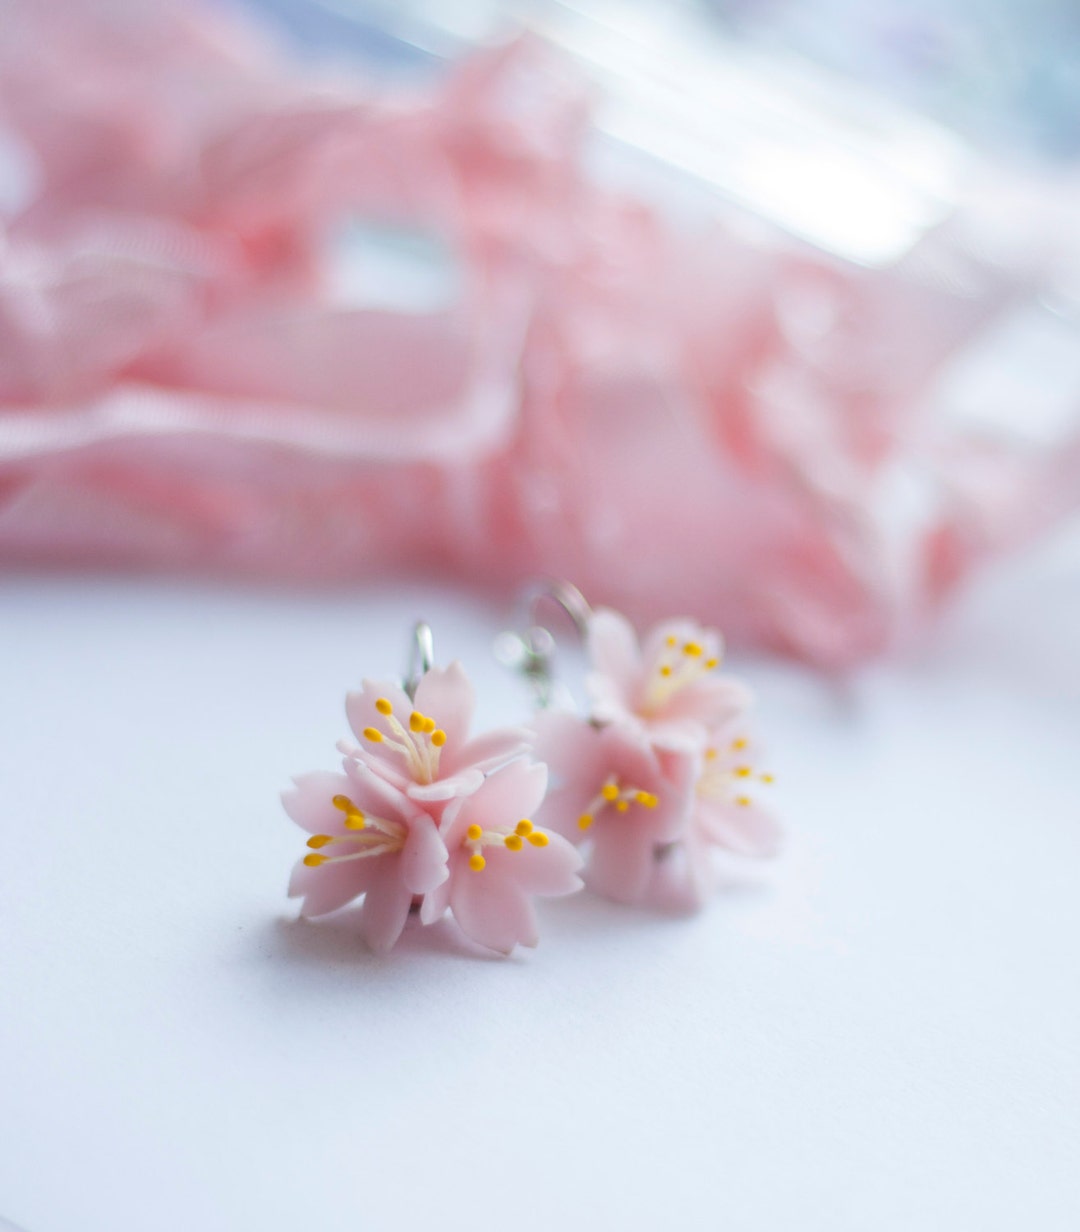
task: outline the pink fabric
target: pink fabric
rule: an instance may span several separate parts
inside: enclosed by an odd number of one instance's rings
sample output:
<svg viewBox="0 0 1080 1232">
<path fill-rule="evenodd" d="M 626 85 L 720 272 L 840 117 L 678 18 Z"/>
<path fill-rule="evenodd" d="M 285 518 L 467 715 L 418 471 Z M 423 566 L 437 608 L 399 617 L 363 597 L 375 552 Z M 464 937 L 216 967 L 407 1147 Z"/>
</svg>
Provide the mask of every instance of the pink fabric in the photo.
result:
<svg viewBox="0 0 1080 1232">
<path fill-rule="evenodd" d="M 993 554 L 1020 546 L 1080 500 L 1080 432 L 1056 450 L 1033 450 L 928 423 L 919 401 L 948 355 L 1053 268 L 1055 228 L 1031 222 L 1032 255 L 1009 271 L 990 261 L 967 272 L 981 292 L 952 293 L 949 271 L 979 245 L 935 235 L 892 271 L 846 269 L 759 227 L 673 225 L 644 203 L 598 187 L 583 168 L 589 98 L 572 69 L 529 40 L 479 55 L 425 93 L 383 94 L 283 62 L 253 28 L 179 0 L 114 0 L 108 5 L 7 0 L 0 50 L 0 137 L 28 157 L 26 197 L 0 208 L 0 560 L 184 569 L 316 580 L 418 570 L 509 589 L 536 572 L 560 574 L 643 620 L 680 607 L 723 625 L 730 639 L 841 667 L 883 650 Z M 352 217 L 422 228 L 455 255 L 461 282 L 453 302 L 421 313 L 339 305 L 326 294 L 327 238 Z M 918 516 L 897 528 L 881 498 L 899 472 L 916 475 L 926 496 Z"/>
</svg>

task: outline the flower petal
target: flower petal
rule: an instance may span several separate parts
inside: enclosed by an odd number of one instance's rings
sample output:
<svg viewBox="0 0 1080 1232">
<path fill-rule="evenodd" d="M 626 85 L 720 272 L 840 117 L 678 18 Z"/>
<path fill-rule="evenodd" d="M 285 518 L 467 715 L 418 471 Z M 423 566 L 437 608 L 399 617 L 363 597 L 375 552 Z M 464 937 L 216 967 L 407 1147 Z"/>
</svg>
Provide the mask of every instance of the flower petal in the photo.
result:
<svg viewBox="0 0 1080 1232">
<path fill-rule="evenodd" d="M 408 795 L 383 776 L 381 769 L 361 760 L 347 758 L 344 763 L 348 785 L 346 791 L 361 810 L 391 820 L 408 820 L 420 810 L 410 802 Z"/>
<path fill-rule="evenodd" d="M 390 681 L 372 681 L 364 678 L 361 690 L 347 693 L 345 705 L 346 714 L 350 727 L 360 744 L 366 758 L 384 762 L 400 775 L 403 764 L 402 756 L 389 749 L 384 744 L 367 741 L 363 734 L 366 728 L 372 727 L 387 734 L 388 730 L 386 719 L 376 708 L 376 702 L 383 697 L 390 702 L 394 715 L 403 726 L 407 726 L 413 706 L 400 684 Z"/>
<path fill-rule="evenodd" d="M 490 868 L 475 872 L 463 863 L 452 881 L 450 904 L 456 920 L 465 934 L 480 944 L 508 955 L 516 944 L 536 946 L 538 938 L 536 915 L 531 901 L 512 881 L 496 876 Z"/>
<path fill-rule="evenodd" d="M 751 691 L 740 682 L 730 677 L 718 676 L 706 678 L 689 685 L 675 693 L 664 707 L 663 714 L 665 720 L 691 719 L 711 727 L 722 725 L 745 712 L 754 699 Z"/>
<path fill-rule="evenodd" d="M 572 843 L 557 833 L 547 832 L 548 844 L 540 848 L 527 842 L 519 852 L 491 852 L 489 866 L 496 859 L 500 866 L 504 860 L 507 868 L 506 876 L 517 884 L 520 889 L 530 894 L 551 897 L 565 896 L 581 889 L 583 884 L 579 874 L 583 864 L 582 855 Z M 502 867 L 497 867 L 495 872 L 502 874 Z"/>
<path fill-rule="evenodd" d="M 458 773 L 446 778 L 441 778 L 430 784 L 410 784 L 406 791 L 409 798 L 419 802 L 440 802 L 471 794 L 484 782 L 484 774 L 480 769 L 473 767 L 466 767 Z"/>
<path fill-rule="evenodd" d="M 301 860 L 294 867 L 288 889 L 289 897 L 304 897 L 300 914 L 307 919 L 324 915 L 341 907 L 367 891 L 379 874 L 378 866 L 386 857 L 373 857 L 369 859 L 350 861 L 346 863 L 309 867 Z"/>
<path fill-rule="evenodd" d="M 463 798 L 461 807 L 445 817 L 443 830 L 451 832 L 456 840 L 470 824 L 477 824 L 484 830 L 510 830 L 521 818 L 530 818 L 540 805 L 546 790 L 548 775 L 546 765 L 520 760 L 509 764 L 491 773 L 472 795 Z"/>
<path fill-rule="evenodd" d="M 293 777 L 294 787 L 286 790 L 281 794 L 282 803 L 289 817 L 306 831 L 313 834 L 344 832 L 343 815 L 332 803 L 334 795 L 350 793 L 350 781 L 345 775 L 333 772 L 314 772 Z"/>
<path fill-rule="evenodd" d="M 441 773 L 451 775 L 462 768 L 471 767 L 484 771 L 496 768 L 531 747 L 534 735 L 525 727 L 495 729 L 453 747 L 448 743 L 440 762 Z"/>
<path fill-rule="evenodd" d="M 641 903 L 645 898 L 653 872 L 655 847 L 647 822 L 630 819 L 628 815 L 617 820 L 604 820 L 598 824 L 586 870 L 585 883 L 588 889 L 603 896 L 626 903 Z"/>
<path fill-rule="evenodd" d="M 409 834 L 401 854 L 401 878 L 410 891 L 416 894 L 424 894 L 446 880 L 449 874 L 447 866 L 448 852 L 433 820 L 427 816 L 419 816 L 410 823 Z"/>
<path fill-rule="evenodd" d="M 424 675 L 416 689 L 415 706 L 418 711 L 434 720 L 437 726 L 446 732 L 446 746 L 455 746 L 465 741 L 475 705 L 474 690 L 460 662 L 455 661 L 445 668 L 433 668 Z"/>
<path fill-rule="evenodd" d="M 435 922 L 443 917 L 449 905 L 452 880 L 448 879 L 425 894 L 420 907 L 420 917 L 422 924 L 427 925 Z"/>
<path fill-rule="evenodd" d="M 642 651 L 643 662 L 648 665 L 654 664 L 669 652 L 668 641 L 673 638 L 679 647 L 695 642 L 701 647 L 706 657 L 719 659 L 723 652 L 723 639 L 718 630 L 707 628 L 688 618 L 674 618 L 660 623 L 652 628 L 643 640 Z"/>
<path fill-rule="evenodd" d="M 398 859 L 390 858 L 385 860 L 386 869 L 383 875 L 375 879 L 365 896 L 360 915 L 360 928 L 367 943 L 374 952 L 381 953 L 390 949 L 401 934 L 412 902 L 412 893 L 399 877 Z"/>
<path fill-rule="evenodd" d="M 626 618 L 612 609 L 601 608 L 594 611 L 589 621 L 586 639 L 588 654 L 595 672 L 610 679 L 615 685 L 624 699 L 628 699 L 635 688 L 642 669 L 642 658 L 635 630 Z"/>
<path fill-rule="evenodd" d="M 703 837 L 708 841 L 738 854 L 759 858 L 769 858 L 778 854 L 783 844 L 783 829 L 777 820 L 765 810 L 753 806 L 725 805 L 710 805 L 699 801 L 698 820 Z"/>
</svg>

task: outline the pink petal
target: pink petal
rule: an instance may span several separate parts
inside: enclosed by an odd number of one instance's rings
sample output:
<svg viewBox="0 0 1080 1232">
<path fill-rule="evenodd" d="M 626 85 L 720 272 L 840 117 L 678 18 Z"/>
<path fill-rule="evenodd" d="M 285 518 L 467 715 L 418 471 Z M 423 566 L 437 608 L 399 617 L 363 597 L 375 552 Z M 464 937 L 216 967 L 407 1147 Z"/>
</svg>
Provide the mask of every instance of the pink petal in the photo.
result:
<svg viewBox="0 0 1080 1232">
<path fill-rule="evenodd" d="M 349 758 L 344 762 L 348 784 L 346 792 L 362 811 L 391 820 L 407 820 L 421 810 L 409 802 L 408 796 L 383 775 L 380 766 L 374 766 L 365 761 Z"/>
<path fill-rule="evenodd" d="M 387 734 L 387 719 L 376 710 L 376 701 L 385 697 L 391 704 L 395 717 L 407 728 L 413 706 L 399 683 L 381 682 L 364 679 L 361 690 L 347 693 L 345 705 L 346 714 L 350 727 L 368 757 L 387 762 L 391 767 L 400 772 L 403 758 L 382 746 L 365 740 L 363 733 L 365 728 L 372 727 Z"/>
<path fill-rule="evenodd" d="M 600 731 L 590 723 L 577 715 L 564 711 L 544 711 L 537 715 L 535 721 L 535 752 L 538 760 L 548 765 L 552 782 L 562 788 L 590 791 L 593 784 L 601 780 L 604 773 L 608 751 Z"/>
<path fill-rule="evenodd" d="M 685 840 L 662 854 L 657 865 L 656 885 L 662 892 L 665 887 L 668 891 L 667 900 L 671 906 L 684 911 L 697 911 L 709 900 L 716 888 L 716 881 L 711 859 L 711 849 L 701 838 L 690 832 Z"/>
<path fill-rule="evenodd" d="M 288 897 L 304 897 L 300 915 L 309 918 L 324 915 L 341 907 L 367 891 L 379 874 L 378 866 L 386 857 L 374 857 L 370 859 L 349 861 L 343 864 L 309 867 L 301 861 L 294 866 L 288 889 Z"/>
<path fill-rule="evenodd" d="M 519 852 L 504 852 L 492 851 L 488 863 L 491 868 L 493 860 L 498 862 L 495 871 L 501 875 L 504 861 L 507 879 L 512 880 L 525 893 L 550 897 L 564 896 L 580 889 L 583 883 L 578 874 L 583 864 L 582 855 L 572 843 L 557 833 L 548 832 L 548 844 L 541 848 L 527 842 Z"/>
<path fill-rule="evenodd" d="M 595 611 L 589 621 L 586 642 L 591 663 L 596 672 L 609 678 L 624 696 L 628 697 L 634 688 L 642 670 L 642 658 L 634 628 L 624 616 L 614 610 L 601 608 Z"/>
<path fill-rule="evenodd" d="M 505 954 L 510 953 L 516 944 L 536 946 L 538 938 L 536 915 L 530 899 L 512 882 L 494 875 L 489 867 L 476 873 L 464 863 L 460 862 L 461 873 L 455 871 L 451 891 L 450 903 L 454 916 L 462 930 L 474 941 Z"/>
<path fill-rule="evenodd" d="M 721 657 L 724 641 L 717 630 L 704 628 L 696 622 L 685 618 L 677 618 L 660 623 L 651 629 L 644 640 L 642 651 L 642 658 L 646 664 L 651 664 L 668 649 L 666 645 L 668 638 L 674 637 L 680 647 L 689 641 L 701 644 L 707 657 Z"/>
<path fill-rule="evenodd" d="M 449 775 L 464 767 L 474 767 L 482 771 L 493 769 L 529 748 L 533 740 L 533 735 L 527 728 L 497 728 L 453 748 L 448 743 L 440 762 L 440 771 Z"/>
<path fill-rule="evenodd" d="M 646 823 L 630 820 L 628 815 L 611 821 L 604 820 L 598 824 L 586 870 L 585 884 L 591 891 L 617 901 L 639 904 L 645 898 L 653 872 L 655 845 Z"/>
<path fill-rule="evenodd" d="M 474 690 L 460 662 L 454 661 L 445 669 L 433 668 L 424 675 L 417 688 L 415 701 L 416 709 L 436 722 L 437 726 L 447 733 L 447 746 L 460 744 L 466 739 L 475 704 Z"/>
<path fill-rule="evenodd" d="M 699 802 L 699 819 L 702 831 L 708 841 L 739 854 L 759 858 L 769 858 L 778 854 L 783 844 L 783 829 L 777 820 L 764 810 L 736 805 L 724 806 L 709 806 Z"/>
<path fill-rule="evenodd" d="M 421 904 L 420 917 L 422 924 L 427 925 L 435 922 L 443 917 L 450 903 L 451 881 L 448 879 L 425 894 Z"/>
<path fill-rule="evenodd" d="M 398 859 L 389 859 L 384 861 L 386 867 L 384 875 L 375 879 L 365 896 L 360 916 L 360 927 L 365 939 L 372 950 L 379 953 L 389 950 L 401 934 L 412 902 L 412 893 L 402 882 L 398 873 Z"/>
<path fill-rule="evenodd" d="M 419 802 L 441 802 L 472 794 L 484 782 L 484 774 L 479 768 L 467 767 L 450 777 L 438 779 L 430 784 L 410 784 L 406 791 L 409 798 Z"/>
<path fill-rule="evenodd" d="M 443 831 L 452 830 L 456 835 L 472 824 L 479 824 L 484 830 L 498 830 L 511 829 L 520 819 L 529 818 L 537 810 L 545 794 L 548 778 L 547 769 L 543 764 L 521 761 L 513 762 L 489 775 L 472 795 L 464 798 L 461 808 L 444 819 Z"/>
<path fill-rule="evenodd" d="M 410 824 L 409 835 L 401 854 L 401 878 L 410 891 L 416 894 L 424 894 L 446 880 L 449 874 L 447 866 L 448 852 L 433 820 L 425 815 L 414 819 Z"/>
<path fill-rule="evenodd" d="M 729 677 L 711 677 L 699 681 L 678 691 L 663 708 L 664 719 L 692 719 L 711 727 L 726 723 L 745 712 L 754 699 L 748 687 Z"/>
<path fill-rule="evenodd" d="M 332 804 L 333 796 L 340 794 L 350 794 L 350 780 L 340 773 L 328 772 L 315 772 L 293 777 L 295 786 L 283 792 L 281 797 L 284 808 L 291 819 L 311 834 L 343 832 L 343 814 Z"/>
</svg>

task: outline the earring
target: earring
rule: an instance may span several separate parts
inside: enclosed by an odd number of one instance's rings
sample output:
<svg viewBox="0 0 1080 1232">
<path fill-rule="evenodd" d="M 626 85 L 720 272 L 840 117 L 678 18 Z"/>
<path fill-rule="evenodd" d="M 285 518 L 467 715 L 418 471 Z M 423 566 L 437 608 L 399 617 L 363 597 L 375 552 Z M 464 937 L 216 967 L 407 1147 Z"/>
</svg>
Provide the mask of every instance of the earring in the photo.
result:
<svg viewBox="0 0 1080 1232">
<path fill-rule="evenodd" d="M 714 888 L 711 850 L 717 847 L 745 856 L 766 857 L 778 851 L 781 829 L 750 792 L 753 783 L 770 784 L 773 776 L 754 770 L 754 750 L 744 724 L 751 696 L 745 687 L 719 670 L 724 647 L 719 632 L 686 619 L 668 620 L 654 627 L 641 642 L 628 619 L 610 609 L 592 609 L 580 592 L 563 581 L 537 585 L 525 595 L 529 627 L 524 635 L 504 635 L 496 649 L 500 658 L 530 680 L 540 709 L 534 720 L 537 753 L 549 766 L 554 784 L 537 817 L 545 826 L 586 850 L 585 884 L 591 891 L 616 900 L 641 905 L 671 901 L 685 909 L 701 907 Z M 560 692 L 554 678 L 555 639 L 538 621 L 539 606 L 545 599 L 564 609 L 582 638 L 589 659 L 588 706 L 584 716 L 557 704 Z"/>
<path fill-rule="evenodd" d="M 386 951 L 398 940 L 411 909 L 426 926 L 450 912 L 468 938 L 500 953 L 538 943 L 534 897 L 566 895 L 580 888 L 581 857 L 571 842 L 532 821 L 547 789 L 547 768 L 533 757 L 529 733 L 521 729 L 500 729 L 469 738 L 475 694 L 461 663 L 435 667 L 431 627 L 421 622 L 414 629 L 409 670 L 403 682 L 364 680 L 361 689 L 346 695 L 346 713 L 354 738 L 340 742 L 344 772 L 301 775 L 281 797 L 288 816 L 310 834 L 307 853 L 294 868 L 288 894 L 302 898 L 301 916 L 324 916 L 362 896 L 359 927 L 372 950 Z"/>
</svg>

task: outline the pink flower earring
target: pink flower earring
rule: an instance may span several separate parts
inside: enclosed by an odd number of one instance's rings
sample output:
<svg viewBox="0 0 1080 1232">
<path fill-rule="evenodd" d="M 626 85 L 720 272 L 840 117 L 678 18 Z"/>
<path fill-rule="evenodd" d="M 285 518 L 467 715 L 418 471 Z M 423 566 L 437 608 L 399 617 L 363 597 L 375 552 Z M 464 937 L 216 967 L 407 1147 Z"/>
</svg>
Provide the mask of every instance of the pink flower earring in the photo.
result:
<svg viewBox="0 0 1080 1232">
<path fill-rule="evenodd" d="M 372 950 L 387 951 L 399 937 L 412 909 L 427 926 L 450 912 L 468 938 L 501 954 L 538 941 L 533 897 L 566 895 L 580 888 L 581 855 L 564 837 L 534 821 L 547 787 L 547 768 L 533 757 L 527 731 L 503 728 L 470 739 L 468 731 L 474 707 L 474 691 L 460 663 L 434 667 L 431 629 L 421 622 L 414 630 L 412 662 L 406 682 L 364 680 L 361 690 L 347 694 L 345 711 L 355 739 L 340 742 L 344 772 L 300 775 L 282 797 L 286 813 L 309 834 L 308 851 L 293 870 L 288 894 L 302 898 L 301 915 L 319 917 L 362 897 L 360 928 Z"/>
<path fill-rule="evenodd" d="M 688 620 L 669 620 L 653 628 L 641 644 L 628 620 L 610 609 L 592 609 L 578 590 L 563 581 L 536 586 L 526 597 L 531 624 L 524 636 L 510 635 L 500 642 L 500 658 L 524 674 L 534 686 L 539 709 L 534 721 L 537 755 L 548 764 L 554 782 L 537 817 L 544 825 L 586 851 L 585 885 L 594 892 L 619 901 L 642 904 L 673 900 L 685 908 L 700 908 L 715 887 L 711 851 L 719 847 L 746 857 L 774 855 L 780 844 L 780 828 L 750 793 L 752 783 L 771 784 L 772 776 L 756 771 L 744 720 L 751 698 L 746 688 L 719 670 L 724 647 L 719 633 Z M 591 667 L 586 680 L 589 702 L 584 716 L 566 707 L 567 698 L 553 678 L 554 638 L 536 619 L 539 603 L 547 598 L 568 613 L 585 645 Z"/>
</svg>

